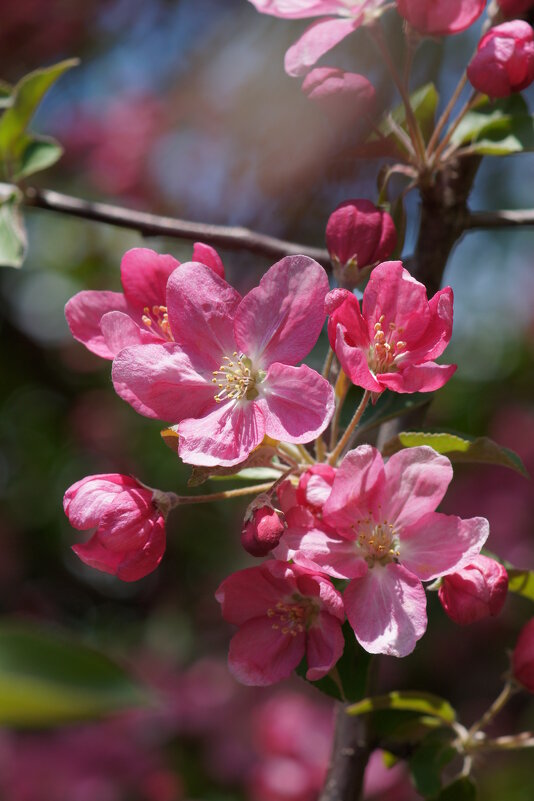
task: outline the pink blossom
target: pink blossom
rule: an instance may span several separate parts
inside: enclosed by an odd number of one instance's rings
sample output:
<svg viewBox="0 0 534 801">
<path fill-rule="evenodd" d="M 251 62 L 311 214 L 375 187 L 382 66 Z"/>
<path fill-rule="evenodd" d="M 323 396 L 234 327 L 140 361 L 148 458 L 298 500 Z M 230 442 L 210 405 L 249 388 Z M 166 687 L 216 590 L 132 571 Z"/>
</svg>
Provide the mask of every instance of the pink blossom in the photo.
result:
<svg viewBox="0 0 534 801">
<path fill-rule="evenodd" d="M 260 566 L 243 570 L 233 574 L 223 581 L 216 593 L 225 620 L 240 627 L 230 643 L 229 667 L 236 678 L 247 685 L 269 685 L 288 677 L 306 654 L 308 664 L 307 679 L 314 681 L 324 677 L 342 656 L 344 643 L 341 627 L 344 618 L 342 597 L 327 579 L 293 565 L 277 561 L 268 561 Z"/>
<path fill-rule="evenodd" d="M 479 42 L 477 52 L 469 64 L 467 70 L 468 77 L 474 88 L 494 98 L 504 97 L 524 89 L 534 81 L 534 29 L 524 20 L 514 20 L 492 28 Z"/>
<path fill-rule="evenodd" d="M 453 315 L 453 294 L 450 286 L 441 290 L 428 302 L 425 286 L 413 278 L 399 261 L 381 263 L 374 269 L 364 292 L 361 311 L 357 298 L 347 290 L 333 290 L 327 297 L 326 306 L 330 316 L 328 327 L 329 338 L 344 371 L 354 384 L 377 394 L 386 389 L 401 393 L 425 392 L 440 389 L 456 371 L 456 365 L 438 365 L 433 360 L 443 352 L 451 338 Z"/>
<path fill-rule="evenodd" d="M 526 689 L 530 692 L 534 693 L 534 617 L 522 628 L 520 633 L 514 650 L 512 656 L 512 667 L 514 678 Z"/>
<path fill-rule="evenodd" d="M 169 255 L 162 255 L 146 248 L 135 248 L 126 252 L 121 262 L 121 280 L 123 292 L 87 290 L 79 293 L 69 300 L 65 308 L 66 319 L 73 336 L 91 351 L 102 358 L 111 359 L 124 347 L 135 344 L 168 341 L 172 339 L 166 307 L 166 287 L 169 276 L 181 263 Z M 216 251 L 208 245 L 196 242 L 193 252 L 195 260 L 201 262 L 212 269 L 224 278 L 224 267 Z"/>
<path fill-rule="evenodd" d="M 476 21 L 482 14 L 486 4 L 486 0 L 397 0 L 397 8 L 400 14 L 417 30 L 421 33 L 432 36 L 442 36 L 457 33 L 463 31 Z"/>
<path fill-rule="evenodd" d="M 323 507 L 322 518 L 329 531 L 316 526 L 306 533 L 289 527 L 275 553 L 310 569 L 314 567 L 334 577 L 351 580 L 344 593 L 345 610 L 359 642 L 369 652 L 404 656 L 411 652 L 426 629 L 426 598 L 422 583 L 462 568 L 478 554 L 489 533 L 488 522 L 482 518 L 463 519 L 434 512 L 452 479 L 452 468 L 448 459 L 427 447 L 410 448 L 393 455 L 385 465 L 379 452 L 370 445 L 363 445 L 347 454 L 336 473 L 331 492 Z"/>
<path fill-rule="evenodd" d="M 289 75 L 298 76 L 306 74 L 322 56 L 363 24 L 377 17 L 381 12 L 387 0 L 249 0 L 259 12 L 286 19 L 298 19 L 318 17 L 325 17 L 310 25 L 292 47 L 287 51 L 285 59 L 285 70 Z"/>
<path fill-rule="evenodd" d="M 309 72 L 302 83 L 302 89 L 308 98 L 320 104 L 325 112 L 333 119 L 339 118 L 348 119 L 355 115 L 372 117 L 374 113 L 376 104 L 376 90 L 369 80 L 362 75 L 331 67 L 317 67 Z"/>
<path fill-rule="evenodd" d="M 307 365 L 295 366 L 315 344 L 324 321 L 324 299 L 328 289 L 328 279 L 322 267 L 307 256 L 296 256 L 283 259 L 268 270 L 258 286 L 244 297 L 208 268 L 196 263 L 185 264 L 173 272 L 167 287 L 168 319 L 174 342 L 132 346 L 121 351 L 114 361 L 113 378 L 115 390 L 141 414 L 179 424 L 179 454 L 184 461 L 199 465 L 233 465 L 243 462 L 265 436 L 294 443 L 308 442 L 323 431 L 331 417 L 334 405 L 333 390 L 329 383 Z"/>
<path fill-rule="evenodd" d="M 480 554 L 461 569 L 443 577 L 443 581 L 438 594 L 443 607 L 448 616 L 455 622 L 461 625 L 466 625 L 490 616 L 494 616 L 500 613 L 506 599 L 508 584 L 508 578 L 506 569 L 496 561 Z"/>
<path fill-rule="evenodd" d="M 97 529 L 88 542 L 72 546 L 74 552 L 84 563 L 101 571 L 115 575 L 123 581 L 135 581 L 145 576 L 157 568 L 165 550 L 165 533 L 164 498 L 155 499 L 153 491 L 144 487 L 131 477 L 119 474 L 101 474 L 87 477 L 73 484 L 66 492 L 64 498 L 64 510 L 72 526 L 79 530 Z"/>
</svg>

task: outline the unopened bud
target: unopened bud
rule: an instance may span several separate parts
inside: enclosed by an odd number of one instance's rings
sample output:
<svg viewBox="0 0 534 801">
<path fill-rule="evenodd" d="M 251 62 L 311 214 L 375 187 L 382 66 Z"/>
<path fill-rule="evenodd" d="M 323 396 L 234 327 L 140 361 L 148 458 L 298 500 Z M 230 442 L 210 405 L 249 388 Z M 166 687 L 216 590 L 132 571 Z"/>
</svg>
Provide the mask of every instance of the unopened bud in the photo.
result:
<svg viewBox="0 0 534 801">
<path fill-rule="evenodd" d="M 497 0 L 499 8 L 504 16 L 509 19 L 514 19 L 520 17 L 532 8 L 534 8 L 534 0 Z"/>
<path fill-rule="evenodd" d="M 492 98 L 506 97 L 529 86 L 534 81 L 534 29 L 524 20 L 513 20 L 494 27 L 480 40 L 476 53 L 467 68 L 467 75 L 474 88 Z"/>
<path fill-rule="evenodd" d="M 261 495 L 252 502 L 246 513 L 241 535 L 241 542 L 245 550 L 253 556 L 260 557 L 265 556 L 277 546 L 285 529 L 285 524 L 282 514 L 275 509 L 267 495 Z"/>
<path fill-rule="evenodd" d="M 523 628 L 520 633 L 512 657 L 512 671 L 515 679 L 526 689 L 530 692 L 534 693 L 534 617 Z"/>
<path fill-rule="evenodd" d="M 494 616 L 500 613 L 505 601 L 508 587 L 508 577 L 505 567 L 492 559 L 479 554 L 472 562 L 461 569 L 444 577 L 438 593 L 442 605 L 446 613 L 452 620 L 460 625 L 466 625 L 490 616 Z"/>
</svg>

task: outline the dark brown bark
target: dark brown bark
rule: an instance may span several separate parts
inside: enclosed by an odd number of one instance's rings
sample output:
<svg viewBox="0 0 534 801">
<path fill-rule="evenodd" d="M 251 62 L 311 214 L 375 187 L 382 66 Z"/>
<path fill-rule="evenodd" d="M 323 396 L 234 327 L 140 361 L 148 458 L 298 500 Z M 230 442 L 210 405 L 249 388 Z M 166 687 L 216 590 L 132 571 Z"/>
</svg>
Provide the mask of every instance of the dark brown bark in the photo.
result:
<svg viewBox="0 0 534 801">
<path fill-rule="evenodd" d="M 346 704 L 339 704 L 336 711 L 336 725 L 330 765 L 327 778 L 320 797 L 319 801 L 356 801 L 360 798 L 364 775 L 365 771 L 372 749 L 367 743 L 367 738 L 364 719 L 360 717 L 352 717 L 346 714 Z"/>
</svg>

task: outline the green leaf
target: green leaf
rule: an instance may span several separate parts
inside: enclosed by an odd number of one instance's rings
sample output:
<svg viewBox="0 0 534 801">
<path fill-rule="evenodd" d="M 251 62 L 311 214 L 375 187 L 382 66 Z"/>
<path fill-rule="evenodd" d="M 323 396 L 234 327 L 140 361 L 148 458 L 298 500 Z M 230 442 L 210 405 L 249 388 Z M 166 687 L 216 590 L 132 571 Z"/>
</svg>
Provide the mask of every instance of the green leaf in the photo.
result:
<svg viewBox="0 0 534 801">
<path fill-rule="evenodd" d="M 20 141 L 21 152 L 17 160 L 18 164 L 12 177 L 16 181 L 48 168 L 58 161 L 61 157 L 63 153 L 63 148 L 55 139 L 31 135 L 23 135 Z"/>
<path fill-rule="evenodd" d="M 0 109 L 4 109 L 9 107 L 12 103 L 12 93 L 13 89 L 11 85 L 5 82 L 0 80 Z"/>
<path fill-rule="evenodd" d="M 234 474 L 224 475 L 217 475 L 217 474 L 210 476 L 211 479 L 217 481 L 222 481 L 235 479 L 245 481 L 259 481 L 263 482 L 276 480 L 281 477 L 281 472 L 273 468 L 265 467 L 260 467 L 254 468 L 246 468 Z"/>
<path fill-rule="evenodd" d="M 508 586 L 509 590 L 534 602 L 534 571 L 514 569 L 507 568 L 508 577 L 509 581 Z"/>
<path fill-rule="evenodd" d="M 410 97 L 411 103 L 415 117 L 421 128 L 425 141 L 429 139 L 434 127 L 435 115 L 439 99 L 435 84 L 429 83 L 416 90 Z M 390 115 L 386 116 L 379 125 L 379 129 L 385 136 L 397 139 L 396 135 L 387 117 L 391 116 L 396 123 L 406 131 L 408 130 L 405 107 L 403 102 L 390 112 Z M 404 146 L 397 140 L 400 146 L 404 151 Z"/>
<path fill-rule="evenodd" d="M 471 778 L 467 777 L 462 777 L 448 785 L 431 801 L 476 801 L 477 797 L 477 787 Z"/>
<path fill-rule="evenodd" d="M 20 211 L 20 201 L 17 193 L 14 192 L 0 204 L 0 266 L 20 267 L 24 260 L 27 248 L 27 238 L 23 220 Z"/>
<path fill-rule="evenodd" d="M 365 411 L 358 429 L 358 435 L 375 427 L 389 420 L 411 412 L 416 409 L 430 404 L 433 398 L 433 393 L 426 393 L 400 394 L 386 390 L 380 397 L 375 405 L 369 404 Z"/>
<path fill-rule="evenodd" d="M 416 691 L 395 691 L 385 695 L 366 698 L 348 708 L 347 713 L 353 715 L 367 714 L 376 710 L 391 709 L 395 710 L 416 712 L 439 719 L 446 723 L 451 723 L 455 721 L 456 717 L 455 711 L 447 701 L 438 696 L 428 693 Z"/>
<path fill-rule="evenodd" d="M 105 714 L 145 703 L 147 699 L 139 686 L 118 666 L 106 656 L 57 633 L 46 632 L 31 626 L 2 623 L 0 627 L 0 726 L 31 727 L 51 726 L 100 717 Z"/>
<path fill-rule="evenodd" d="M 417 791 L 424 796 L 432 796 L 441 791 L 441 775 L 443 769 L 454 757 L 457 753 L 456 749 L 451 746 L 451 737 L 455 734 L 450 731 L 441 730 L 430 733 L 423 739 L 411 758 L 409 763 L 410 769 Z"/>
<path fill-rule="evenodd" d="M 457 146 L 468 145 L 476 153 L 482 155 L 508 155 L 520 152 L 526 152 L 534 150 L 534 117 L 528 113 L 528 108 L 521 95 L 515 95 L 496 103 L 490 103 L 487 98 L 481 101 L 480 105 L 466 115 L 451 138 L 451 143 Z"/>
<path fill-rule="evenodd" d="M 528 478 L 529 475 L 519 456 L 511 450 L 503 447 L 486 437 L 473 438 L 468 435 L 448 432 L 422 431 L 418 432 L 402 432 L 387 442 L 383 449 L 383 455 L 389 456 L 405 448 L 427 445 L 431 447 L 439 453 L 446 454 L 452 463 L 483 463 L 501 466 L 509 468 Z"/>
</svg>

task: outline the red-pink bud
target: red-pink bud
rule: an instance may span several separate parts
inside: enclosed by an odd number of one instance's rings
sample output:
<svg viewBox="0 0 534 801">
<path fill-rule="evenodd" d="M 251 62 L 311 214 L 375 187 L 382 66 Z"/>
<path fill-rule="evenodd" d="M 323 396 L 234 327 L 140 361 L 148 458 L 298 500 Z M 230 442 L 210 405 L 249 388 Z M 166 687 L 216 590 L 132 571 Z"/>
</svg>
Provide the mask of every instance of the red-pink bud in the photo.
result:
<svg viewBox="0 0 534 801">
<path fill-rule="evenodd" d="M 452 620 L 460 625 L 466 625 L 490 616 L 498 615 L 505 602 L 508 586 L 508 577 L 505 568 L 493 559 L 479 555 L 469 564 L 457 572 L 444 576 L 439 592 L 439 598 L 446 613 Z"/>
<path fill-rule="evenodd" d="M 470 26 L 483 12 L 487 0 L 397 0 L 397 10 L 418 32 L 431 36 L 441 36 L 461 32 Z"/>
<path fill-rule="evenodd" d="M 503 15 L 510 19 L 514 19 L 523 15 L 532 8 L 534 8 L 534 0 L 497 0 L 498 4 Z"/>
<path fill-rule="evenodd" d="M 244 549 L 253 556 L 260 557 L 265 556 L 277 546 L 284 531 L 285 526 L 280 514 L 276 511 L 267 498 L 265 504 L 256 506 L 247 513 L 241 535 L 241 542 Z"/>
<path fill-rule="evenodd" d="M 495 27 L 488 32 L 479 42 L 477 52 L 468 66 L 467 71 L 468 78 L 475 89 L 493 98 L 506 97 L 527 87 L 534 79 L 534 31 L 528 23 L 522 20 L 514 20 Z"/>
<path fill-rule="evenodd" d="M 363 75 L 347 72 L 340 69 L 329 67 L 321 67 L 310 70 L 302 84 L 302 89 L 308 98 L 319 103 L 328 114 L 334 117 L 341 115 L 345 117 L 353 114 L 361 116 L 374 116 L 376 101 L 376 92 L 372 84 Z"/>
<path fill-rule="evenodd" d="M 515 679 L 527 690 L 534 693 L 534 617 L 523 628 L 520 633 L 512 657 L 512 669 Z"/>
<path fill-rule="evenodd" d="M 351 199 L 339 205 L 329 218 L 326 229 L 326 242 L 334 267 L 344 273 L 350 271 L 357 272 L 374 263 L 387 259 L 395 248 L 397 237 L 396 230 L 391 216 L 385 211 L 378 208 L 367 199 Z M 347 276 L 341 275 L 340 281 Z"/>
</svg>

